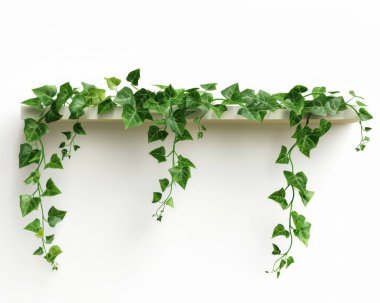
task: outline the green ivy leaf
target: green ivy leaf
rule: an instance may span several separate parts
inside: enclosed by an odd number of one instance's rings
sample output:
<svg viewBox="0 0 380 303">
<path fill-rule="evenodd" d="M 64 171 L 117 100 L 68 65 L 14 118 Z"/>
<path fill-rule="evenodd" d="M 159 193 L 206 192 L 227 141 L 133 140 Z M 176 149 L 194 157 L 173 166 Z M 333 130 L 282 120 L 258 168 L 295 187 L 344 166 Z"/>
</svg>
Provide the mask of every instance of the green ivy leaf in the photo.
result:
<svg viewBox="0 0 380 303">
<path fill-rule="evenodd" d="M 86 108 L 87 104 L 87 103 L 83 96 L 78 94 L 72 97 L 72 100 L 69 106 L 70 116 L 69 118 L 72 119 L 77 119 L 83 115 L 85 114 L 84 109 Z"/>
<path fill-rule="evenodd" d="M 43 109 L 43 105 L 40 99 L 38 98 L 30 98 L 32 99 L 28 99 L 22 102 L 22 104 L 30 106 L 34 108 L 41 109 Z"/>
<path fill-rule="evenodd" d="M 162 192 L 164 192 L 169 185 L 169 180 L 165 178 L 164 179 L 160 179 L 159 181 Z"/>
<path fill-rule="evenodd" d="M 278 224 L 274 229 L 272 234 L 272 238 L 279 236 L 286 236 L 284 237 L 288 238 L 290 234 L 288 230 L 286 230 L 284 226 L 282 224 Z"/>
<path fill-rule="evenodd" d="M 162 146 L 160 147 L 155 149 L 150 152 L 149 154 L 155 158 L 158 162 L 158 163 L 165 162 L 166 160 L 166 155 L 165 157 L 166 152 L 164 147 Z"/>
<path fill-rule="evenodd" d="M 296 174 L 295 174 L 290 171 L 284 171 L 284 175 L 287 181 L 288 185 L 292 186 L 296 188 L 301 191 L 306 189 L 307 182 L 308 180 L 306 176 L 303 172 L 299 172 Z"/>
<path fill-rule="evenodd" d="M 136 69 L 136 70 L 131 71 L 127 76 L 126 80 L 132 84 L 132 85 L 137 86 L 140 78 L 140 69 Z"/>
<path fill-rule="evenodd" d="M 289 163 L 289 159 L 288 152 L 286 147 L 282 145 L 279 156 L 278 157 L 276 161 L 276 163 L 281 164 L 287 164 Z"/>
<path fill-rule="evenodd" d="M 364 108 L 360 108 L 359 111 L 359 117 L 361 121 L 365 121 L 373 119 L 373 116 Z"/>
<path fill-rule="evenodd" d="M 281 254 L 281 250 L 279 248 L 276 244 L 272 243 L 273 248 L 272 255 L 279 255 Z"/>
<path fill-rule="evenodd" d="M 317 130 L 313 130 L 307 126 L 305 126 L 305 127 L 298 130 L 296 137 L 296 142 L 299 149 L 301 153 L 308 157 L 310 157 L 310 150 L 316 147 L 318 143 L 320 135 L 320 133 L 318 129 Z"/>
<path fill-rule="evenodd" d="M 165 204 L 173 208 L 174 208 L 174 202 L 171 196 L 170 198 L 166 200 Z"/>
<path fill-rule="evenodd" d="M 57 90 L 56 86 L 52 85 L 46 85 L 41 87 L 33 89 L 32 88 L 33 93 L 38 97 L 45 106 L 50 105 L 52 101 L 52 98 L 57 94 Z"/>
<path fill-rule="evenodd" d="M 23 218 L 24 217 L 33 211 L 38 209 L 39 206 L 41 202 L 41 198 L 37 197 L 34 197 L 30 195 L 21 195 L 20 198 L 20 207 Z"/>
<path fill-rule="evenodd" d="M 68 131 L 63 132 L 62 131 L 62 135 L 63 133 L 68 141 L 71 137 L 72 132 Z"/>
<path fill-rule="evenodd" d="M 311 191 L 305 189 L 303 189 L 299 191 L 299 194 L 304 205 L 304 206 L 308 206 L 307 205 L 310 201 L 314 194 L 314 193 L 315 192 Z"/>
<path fill-rule="evenodd" d="M 54 240 L 55 235 L 53 234 L 45 237 L 45 241 L 47 244 L 51 244 Z"/>
<path fill-rule="evenodd" d="M 62 163 L 60 159 L 56 153 L 54 153 L 51 157 L 50 162 L 45 165 L 45 170 L 46 168 L 59 169 L 63 169 L 63 167 Z"/>
<path fill-rule="evenodd" d="M 295 225 L 296 229 L 294 229 L 294 235 L 303 243 L 304 243 L 307 247 L 310 236 L 310 232 L 311 224 L 304 219 L 306 218 L 302 215 L 299 215 L 296 211 L 292 211 L 291 216 Z"/>
<path fill-rule="evenodd" d="M 180 135 L 176 135 L 175 138 L 175 142 L 177 142 L 189 140 L 193 140 L 192 136 L 191 135 L 187 129 L 184 129 L 182 134 Z"/>
<path fill-rule="evenodd" d="M 25 118 L 24 132 L 27 142 L 33 142 L 38 140 L 44 135 L 48 132 L 48 128 L 46 124 L 40 123 L 35 120 L 31 118 L 27 118 L 26 120 Z"/>
<path fill-rule="evenodd" d="M 55 227 L 57 223 L 61 222 L 64 218 L 67 212 L 57 209 L 53 206 L 49 209 L 48 214 L 48 223 L 50 227 Z"/>
<path fill-rule="evenodd" d="M 37 169 L 36 171 L 32 171 L 30 175 L 24 180 L 25 184 L 37 184 L 40 178 L 40 173 Z"/>
<path fill-rule="evenodd" d="M 286 209 L 288 206 L 288 204 L 285 198 L 285 189 L 283 188 L 279 189 L 281 190 L 276 191 L 269 196 L 268 198 L 273 200 L 278 203 L 283 208 L 281 209 Z"/>
<path fill-rule="evenodd" d="M 56 106 L 56 110 L 59 111 L 69 98 L 71 98 L 72 94 L 73 94 L 73 90 L 70 84 L 68 82 L 61 85 L 60 88 L 59 92 L 55 101 Z"/>
<path fill-rule="evenodd" d="M 134 106 L 130 105 L 124 105 L 123 108 L 122 118 L 124 122 L 124 125 L 125 129 L 131 128 L 139 126 L 143 124 L 143 119 L 144 119 L 139 112 Z"/>
<path fill-rule="evenodd" d="M 43 253 L 44 252 L 42 247 L 40 247 L 35 251 L 34 251 L 33 255 L 42 255 Z"/>
<path fill-rule="evenodd" d="M 133 97 L 133 92 L 130 88 L 126 87 L 125 87 L 118 91 L 114 100 L 115 103 L 122 106 L 127 105 L 135 105 L 135 101 Z"/>
<path fill-rule="evenodd" d="M 216 90 L 216 87 L 217 83 L 209 83 L 205 84 L 201 84 L 201 87 L 204 89 L 209 91 Z"/>
<path fill-rule="evenodd" d="M 52 179 L 50 178 L 49 178 L 46 184 L 46 189 L 43 193 L 42 196 L 53 196 L 57 195 L 62 193 L 61 192 L 54 183 Z"/>
<path fill-rule="evenodd" d="M 291 127 L 296 125 L 300 123 L 302 119 L 302 115 L 298 115 L 293 111 L 291 111 L 290 114 L 290 121 L 289 119 L 290 125 Z"/>
<path fill-rule="evenodd" d="M 237 83 L 234 84 L 228 87 L 221 91 L 221 93 L 227 100 L 236 101 L 240 101 L 240 93 L 239 84 Z"/>
<path fill-rule="evenodd" d="M 25 230 L 26 230 L 36 233 L 36 234 L 40 232 L 41 228 L 41 223 L 39 219 L 35 219 L 35 220 L 28 224 L 24 229 Z"/>
<path fill-rule="evenodd" d="M 319 95 L 327 93 L 326 92 L 326 87 L 314 87 L 312 90 L 312 95 L 314 99 L 318 97 Z"/>
<path fill-rule="evenodd" d="M 56 257 L 62 253 L 62 251 L 60 247 L 56 245 L 52 245 L 54 246 L 51 246 L 48 252 L 45 256 L 44 258 L 50 263 L 53 263 L 55 261 Z"/>
<path fill-rule="evenodd" d="M 162 196 L 162 193 L 158 192 L 154 192 L 153 194 L 153 198 L 152 203 L 155 203 L 160 201 Z"/>
<path fill-rule="evenodd" d="M 211 108 L 219 119 L 220 119 L 223 114 L 223 113 L 227 111 L 227 107 L 225 105 L 221 104 L 216 104 L 218 105 L 211 105 Z"/>
<path fill-rule="evenodd" d="M 287 268 L 292 264 L 294 263 L 294 258 L 291 256 L 290 255 L 287 259 L 286 268 Z"/>
<path fill-rule="evenodd" d="M 169 133 L 164 130 L 162 130 L 158 127 L 154 125 L 152 125 L 149 127 L 148 134 L 148 141 L 149 143 L 160 140 L 163 141 L 165 140 Z"/>
<path fill-rule="evenodd" d="M 106 99 L 105 101 L 101 102 L 98 106 L 98 112 L 97 110 L 98 115 L 100 115 L 114 110 L 116 106 L 116 104 L 110 99 Z"/>
<path fill-rule="evenodd" d="M 166 126 L 167 126 L 176 134 L 181 136 L 183 133 L 185 129 L 185 125 L 186 121 L 181 119 L 175 119 L 174 117 L 170 117 L 165 120 Z"/>
<path fill-rule="evenodd" d="M 320 127 L 319 125 L 320 132 L 320 136 L 322 136 L 327 133 L 332 126 L 331 122 L 328 121 L 324 119 L 321 119 L 320 122 Z"/>
<path fill-rule="evenodd" d="M 171 98 L 175 98 L 177 94 L 176 90 L 173 88 L 171 84 L 169 86 L 165 88 L 164 92 L 165 92 L 166 97 Z"/>
<path fill-rule="evenodd" d="M 31 145 L 27 143 L 24 143 L 20 145 L 19 159 L 19 168 L 21 168 L 29 165 L 33 163 L 39 164 L 41 153 L 41 151 L 37 149 L 33 149 Z"/>
<path fill-rule="evenodd" d="M 181 155 L 179 155 L 178 158 L 178 165 L 184 167 L 191 167 L 195 168 L 195 166 L 190 160 L 186 158 Z"/>
<path fill-rule="evenodd" d="M 276 110 L 280 107 L 279 106 L 275 97 L 264 91 L 260 90 L 257 95 L 257 99 L 260 105 L 260 109 L 263 110 L 275 111 Z"/>
<path fill-rule="evenodd" d="M 112 90 L 117 90 L 117 86 L 121 83 L 121 80 L 117 78 L 113 77 L 109 77 L 111 78 L 105 78 L 105 79 L 107 83 L 108 88 Z"/>
<path fill-rule="evenodd" d="M 55 105 L 53 108 L 53 104 L 55 104 L 55 102 L 54 100 L 50 109 L 45 116 L 44 120 L 48 123 L 54 122 L 60 120 L 63 116 L 63 114 L 62 116 L 56 108 L 55 110 Z"/>
<path fill-rule="evenodd" d="M 81 124 L 81 123 L 78 122 L 74 124 L 73 129 L 74 132 L 79 135 L 86 135 L 86 133 Z"/>
<path fill-rule="evenodd" d="M 180 185 L 183 189 L 185 189 L 189 178 L 191 177 L 190 168 L 181 166 L 177 165 L 179 166 L 172 167 L 169 171 L 174 181 L 175 182 Z"/>
</svg>

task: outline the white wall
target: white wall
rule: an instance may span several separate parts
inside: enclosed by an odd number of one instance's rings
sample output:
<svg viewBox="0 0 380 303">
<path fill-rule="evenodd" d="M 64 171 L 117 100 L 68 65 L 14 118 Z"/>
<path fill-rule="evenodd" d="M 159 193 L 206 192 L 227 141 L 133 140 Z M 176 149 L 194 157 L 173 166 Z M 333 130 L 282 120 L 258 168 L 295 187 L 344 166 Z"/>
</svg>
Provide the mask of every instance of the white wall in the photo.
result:
<svg viewBox="0 0 380 303">
<path fill-rule="evenodd" d="M 286 127 L 225 124 L 210 124 L 203 141 L 182 143 L 179 149 L 198 165 L 185 193 L 178 188 L 175 193 L 176 210 L 167 212 L 161 225 L 152 219 L 151 193 L 159 188 L 157 180 L 166 173 L 166 165 L 158 165 L 147 153 L 153 146 L 146 143 L 146 127 L 125 131 L 120 124 L 85 124 L 89 136 L 80 138 L 81 150 L 65 166 L 64 172 L 49 172 L 64 193 L 53 200 L 56 206 L 68 210 L 67 218 L 56 229 L 56 240 L 64 250 L 58 272 L 51 272 L 47 264 L 31 254 L 39 242 L 22 229 L 28 221 L 20 216 L 17 196 L 27 188 L 21 183 L 27 172 L 17 168 L 17 159 L 23 124 L 19 117 L 19 102 L 31 96 L 30 89 L 48 83 L 59 84 L 69 80 L 78 85 L 81 80 L 101 85 L 104 76 L 124 77 L 135 67 L 142 67 L 142 85 L 170 82 L 176 87 L 215 81 L 223 87 L 238 81 L 245 87 L 259 88 L 274 92 L 287 90 L 293 85 L 301 83 L 311 87 L 321 85 L 344 91 L 352 89 L 365 96 L 375 117 L 380 117 L 378 94 L 379 64 L 379 26 L 377 1 L 150 1 L 70 1 L 5 1 L 0 4 L 1 49 L 0 68 L 2 88 L 1 125 L 0 302 L 264 302 L 379 302 L 378 286 L 379 256 L 378 216 L 380 209 L 378 190 L 380 140 L 378 120 L 373 121 L 372 142 L 364 153 L 356 154 L 354 147 L 360 137 L 358 125 L 336 126 L 322 141 L 310 160 L 297 154 L 296 167 L 308 175 L 316 194 L 306 211 L 300 204 L 296 207 L 309 218 L 313 225 L 309 249 L 297 243 L 294 249 L 296 263 L 278 280 L 263 273 L 272 263 L 270 234 L 275 224 L 285 221 L 285 213 L 265 197 L 284 184 L 281 168 L 273 163 L 282 144 L 290 144 L 291 130 Z M 46 137 L 48 151 L 53 153 L 59 141 L 55 134 L 65 129 L 63 124 L 52 126 L 50 135 Z"/>
</svg>

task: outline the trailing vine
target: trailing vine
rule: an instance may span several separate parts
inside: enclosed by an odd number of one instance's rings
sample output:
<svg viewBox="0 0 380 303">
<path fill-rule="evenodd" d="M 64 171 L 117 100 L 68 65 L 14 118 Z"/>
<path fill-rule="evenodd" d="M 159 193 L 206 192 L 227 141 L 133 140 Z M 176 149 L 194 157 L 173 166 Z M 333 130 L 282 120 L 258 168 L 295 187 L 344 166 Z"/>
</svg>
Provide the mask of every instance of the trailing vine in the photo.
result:
<svg viewBox="0 0 380 303">
<path fill-rule="evenodd" d="M 311 225 L 296 208 L 296 201 L 300 200 L 305 207 L 315 194 L 307 187 L 308 179 L 304 172 L 296 170 L 292 156 L 296 149 L 309 158 L 311 150 L 317 147 L 320 138 L 326 134 L 332 126 L 328 118 L 346 110 L 353 110 L 358 117 L 361 137 L 356 150 L 363 151 L 370 140 L 368 133 L 372 128 L 365 127 L 363 122 L 373 118 L 367 110 L 363 98 L 350 91 L 350 97 L 346 101 L 338 91 L 328 91 L 323 87 L 315 87 L 309 93 L 307 88 L 301 85 L 294 86 L 288 93 L 270 94 L 261 90 L 257 92 L 251 89 L 240 90 L 239 84 L 234 84 L 222 90 L 218 96 L 212 95 L 216 91 L 217 83 L 202 84 L 200 88 L 176 89 L 171 85 L 157 85 L 155 90 L 139 88 L 140 70 L 136 69 L 126 76 L 127 84 L 120 89 L 121 80 L 115 77 L 105 78 L 109 91 L 84 82 L 81 89 L 72 87 L 66 82 L 57 89 L 54 85 L 46 85 L 32 90 L 35 96 L 21 103 L 35 108 L 38 113 L 38 118 L 26 118 L 24 128 L 26 142 L 20 145 L 19 168 L 33 165 L 33 169 L 25 180 L 25 184 L 35 186 L 31 194 L 20 195 L 20 209 L 23 217 L 38 211 L 37 217 L 24 228 L 34 233 L 41 243 L 33 254 L 43 256 L 54 270 L 58 269 L 57 257 L 63 252 L 55 242 L 55 235 L 50 230 L 65 218 L 66 212 L 52 205 L 46 213 L 44 201 L 62 193 L 52 179 L 45 176 L 45 169 L 63 169 L 62 161 L 70 158 L 80 147 L 76 142 L 78 136 L 86 134 L 80 120 L 88 108 L 95 107 L 99 116 L 112 112 L 118 107 L 122 107 L 121 117 L 126 129 L 143 125 L 146 120 L 151 120 L 148 131 L 148 143 L 160 144 L 148 153 L 159 162 L 170 162 L 170 167 L 166 176 L 158 180 L 158 191 L 153 192 L 152 202 L 157 206 L 152 217 L 161 222 L 167 207 L 174 208 L 174 200 L 173 195 L 176 185 L 185 189 L 191 176 L 191 170 L 197 168 L 190 159 L 179 153 L 177 146 L 181 141 L 194 140 L 186 124 L 191 120 L 197 126 L 197 139 L 202 139 L 206 128 L 202 123 L 202 119 L 210 110 L 219 118 L 228 110 L 228 106 L 238 107 L 238 114 L 248 119 L 261 123 L 270 112 L 286 109 L 289 113 L 289 125 L 295 128 L 292 138 L 296 141 L 289 147 L 282 145 L 276 163 L 289 166 L 288 170 L 284 170 L 285 186 L 272 193 L 268 198 L 279 204 L 286 213 L 285 223 L 279 223 L 274 228 L 271 238 L 284 237 L 289 241 L 283 252 L 274 242 L 272 254 L 276 256 L 272 269 L 266 272 L 275 274 L 278 278 L 283 270 L 295 262 L 291 252 L 295 237 L 307 246 L 310 238 Z M 48 132 L 48 124 L 63 119 L 63 109 L 68 107 L 70 114 L 69 119 L 73 120 L 72 128 L 61 133 L 65 137 L 58 147 L 59 151 L 52 154 L 49 161 L 44 147 L 43 138 Z M 319 126 L 312 128 L 309 124 L 311 118 L 319 120 Z M 169 137 L 171 149 L 167 151 L 163 143 Z M 42 173 L 47 181 L 42 183 Z"/>
</svg>

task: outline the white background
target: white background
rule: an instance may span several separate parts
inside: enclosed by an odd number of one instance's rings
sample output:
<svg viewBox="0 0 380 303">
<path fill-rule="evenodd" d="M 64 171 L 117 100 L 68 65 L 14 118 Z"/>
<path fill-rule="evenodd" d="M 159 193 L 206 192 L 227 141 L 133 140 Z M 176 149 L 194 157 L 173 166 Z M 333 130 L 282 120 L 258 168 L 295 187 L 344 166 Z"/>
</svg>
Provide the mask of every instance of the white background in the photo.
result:
<svg viewBox="0 0 380 303">
<path fill-rule="evenodd" d="M 286 221 L 286 214 L 266 197 L 284 184 L 281 166 L 273 164 L 281 144 L 292 144 L 289 127 L 227 124 L 212 124 L 202 141 L 181 143 L 180 151 L 194 161 L 197 166 L 185 192 L 178 188 L 175 193 L 175 210 L 168 210 L 162 223 L 155 222 L 151 217 L 155 207 L 150 203 L 152 191 L 158 190 L 158 179 L 166 176 L 166 165 L 158 165 L 147 153 L 157 145 L 146 143 L 146 127 L 124 131 L 121 124 L 85 124 L 88 135 L 78 142 L 82 147 L 72 159 L 64 163 L 65 171 L 47 171 L 64 193 L 52 200 L 57 207 L 68 211 L 66 218 L 56 229 L 56 240 L 65 252 L 59 258 L 60 270 L 52 273 L 41 258 L 31 255 L 39 243 L 24 227 L 30 218 L 21 219 L 17 195 L 30 191 L 22 184 L 28 169 L 19 170 L 17 156 L 23 137 L 19 102 L 32 96 L 30 89 L 46 84 L 60 84 L 69 80 L 76 86 L 82 81 L 102 85 L 104 76 L 125 77 L 129 71 L 138 67 L 142 68 L 142 85 L 171 83 L 176 87 L 191 87 L 206 82 L 218 81 L 221 89 L 239 80 L 241 86 L 275 92 L 286 91 L 297 83 L 311 87 L 324 85 L 333 90 L 354 90 L 365 97 L 373 114 L 379 118 L 379 11 L 376 1 L 242 1 L 2 1 L 0 5 L 1 57 L 1 96 L 0 271 L 0 302 L 293 302 L 380 302 L 379 286 L 379 168 L 380 140 L 378 120 L 373 120 L 372 142 L 364 153 L 356 153 L 354 148 L 360 138 L 358 125 L 336 126 L 324 137 L 310 159 L 297 154 L 295 160 L 297 170 L 302 170 L 309 176 L 310 188 L 317 192 L 306 210 L 299 202 L 296 208 L 312 222 L 312 235 L 308 249 L 297 243 L 294 248 L 295 264 L 278 280 L 264 273 L 272 264 L 270 235 L 275 224 Z M 48 153 L 54 152 L 61 139 L 56 135 L 66 127 L 61 124 L 52 127 L 46 139 Z"/>
</svg>

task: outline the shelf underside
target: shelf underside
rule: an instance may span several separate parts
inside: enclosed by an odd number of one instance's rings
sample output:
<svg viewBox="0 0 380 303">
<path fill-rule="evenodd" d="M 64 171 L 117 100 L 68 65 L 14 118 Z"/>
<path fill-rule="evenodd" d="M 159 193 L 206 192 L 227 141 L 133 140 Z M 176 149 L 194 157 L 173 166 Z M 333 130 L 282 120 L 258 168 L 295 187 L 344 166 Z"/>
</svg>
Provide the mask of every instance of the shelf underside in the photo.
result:
<svg viewBox="0 0 380 303">
<path fill-rule="evenodd" d="M 118 107 L 112 112 L 103 114 L 98 116 L 96 107 L 92 108 L 87 108 L 85 114 L 80 118 L 81 122 L 121 122 L 122 107 Z M 207 122 L 217 122 L 221 123 L 225 122 L 252 123 L 258 123 L 247 119 L 237 114 L 238 106 L 227 106 L 228 109 L 219 120 L 214 112 L 210 111 L 203 117 L 202 121 Z M 345 124 L 358 122 L 359 120 L 355 112 L 351 109 L 340 112 L 334 116 L 327 116 L 323 118 L 335 124 Z M 265 117 L 263 123 L 285 124 L 289 123 L 289 110 L 276 110 L 278 111 L 268 113 Z M 40 114 L 39 110 L 26 106 L 21 106 L 21 119 L 30 118 L 38 118 Z M 68 118 L 70 114 L 68 108 L 63 108 L 60 114 L 63 114 L 63 118 L 57 122 L 74 122 Z M 321 116 L 315 117 L 310 117 L 310 123 L 317 122 L 320 120 Z"/>
</svg>

